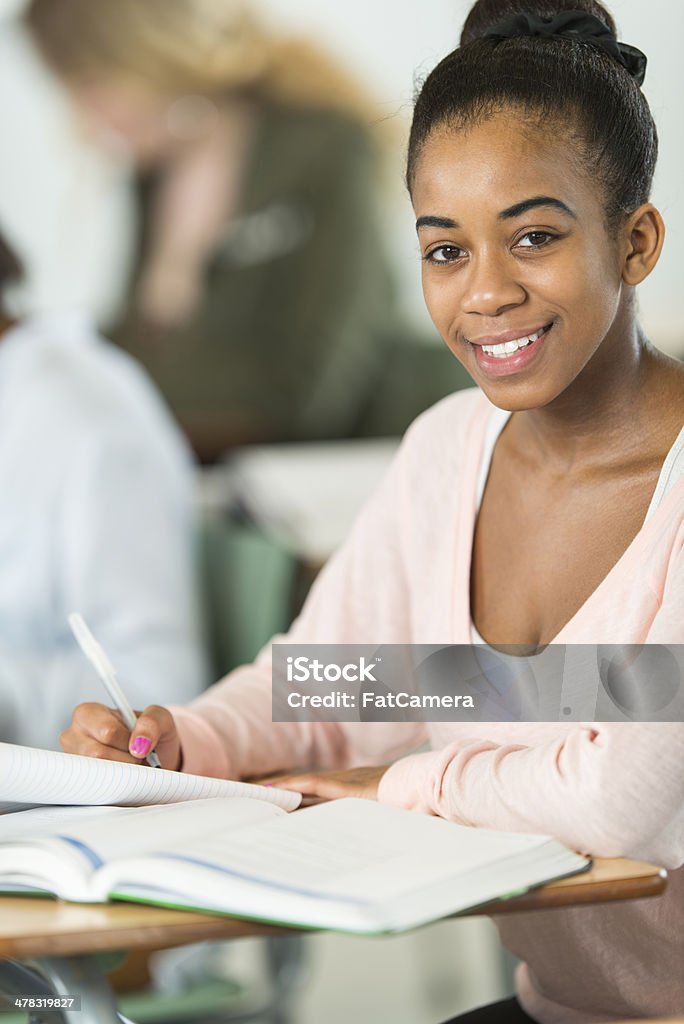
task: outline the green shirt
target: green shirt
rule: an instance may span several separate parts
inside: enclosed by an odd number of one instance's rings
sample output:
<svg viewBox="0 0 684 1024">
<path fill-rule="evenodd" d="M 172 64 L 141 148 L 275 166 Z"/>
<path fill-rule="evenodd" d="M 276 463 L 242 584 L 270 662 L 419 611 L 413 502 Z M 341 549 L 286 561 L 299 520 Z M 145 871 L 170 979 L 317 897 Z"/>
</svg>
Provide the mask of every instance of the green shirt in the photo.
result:
<svg viewBox="0 0 684 1024">
<path fill-rule="evenodd" d="M 113 338 L 137 357 L 152 375 L 201 455 L 210 458 L 236 442 L 255 440 L 296 440 L 353 436 L 373 395 L 387 355 L 399 334 L 393 291 L 381 239 L 377 204 L 378 172 L 370 141 L 361 126 L 335 113 L 264 105 L 257 115 L 259 119 L 237 211 L 207 266 L 202 299 L 188 323 L 151 339 L 149 330 L 129 307 Z M 141 253 L 146 239 L 150 181 L 141 188 Z M 131 279 L 136 281 L 140 259 Z"/>
</svg>

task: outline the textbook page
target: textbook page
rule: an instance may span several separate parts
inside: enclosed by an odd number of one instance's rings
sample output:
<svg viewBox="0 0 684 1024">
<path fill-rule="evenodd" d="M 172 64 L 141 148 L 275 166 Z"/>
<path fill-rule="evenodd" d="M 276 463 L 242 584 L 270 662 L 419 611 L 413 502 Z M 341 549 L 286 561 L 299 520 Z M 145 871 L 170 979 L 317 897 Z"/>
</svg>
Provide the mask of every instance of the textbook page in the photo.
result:
<svg viewBox="0 0 684 1024">
<path fill-rule="evenodd" d="M 0 824 L 0 890 L 24 886 L 50 892 L 65 899 L 77 901 L 104 901 L 108 896 L 91 883 L 98 870 L 118 859 L 154 852 L 160 854 L 172 851 L 189 836 L 199 844 L 219 829 L 224 840 L 230 842 L 235 831 L 251 825 L 267 823 L 286 812 L 267 801 L 245 798 L 199 800 L 177 804 L 148 807 L 53 807 L 26 811 L 13 815 Z"/>
<path fill-rule="evenodd" d="M 34 806 L 24 809 L 16 809 L 13 813 L 4 815 L 0 820 L 0 844 L 12 840 L 18 837 L 23 839 L 35 836 L 44 836 L 63 832 L 65 828 L 116 814 L 123 810 L 129 811 L 137 809 L 113 806 L 87 805 L 79 806 L 46 805 L 42 806 Z"/>
<path fill-rule="evenodd" d="M 134 764 L 90 758 L 80 755 L 0 743 L 0 799 L 1 803 L 32 804 L 102 805 L 113 804 L 137 806 L 168 803 L 217 797 L 247 797 L 272 803 L 286 810 L 293 810 L 302 801 L 299 794 L 271 787 L 197 776 Z"/>
<path fill-rule="evenodd" d="M 589 867 L 590 861 L 545 836 L 467 828 L 444 820 L 361 799 L 342 799 L 248 826 L 226 837 L 220 825 L 207 835 L 184 839 L 162 857 L 154 855 L 116 862 L 98 874 L 98 883 L 116 897 L 198 909 L 213 910 L 275 922 L 371 933 L 402 930 Z"/>
</svg>

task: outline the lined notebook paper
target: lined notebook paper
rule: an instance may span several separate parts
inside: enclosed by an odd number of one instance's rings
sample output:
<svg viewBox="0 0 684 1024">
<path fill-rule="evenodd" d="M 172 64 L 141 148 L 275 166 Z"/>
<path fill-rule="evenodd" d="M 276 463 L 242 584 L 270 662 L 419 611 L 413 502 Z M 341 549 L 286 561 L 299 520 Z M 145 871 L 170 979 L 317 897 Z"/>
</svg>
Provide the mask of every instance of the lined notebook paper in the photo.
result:
<svg viewBox="0 0 684 1024">
<path fill-rule="evenodd" d="M 140 765 L 89 758 L 80 755 L 0 743 L 0 804 L 128 805 L 133 806 L 170 803 L 208 798 L 245 796 L 263 800 L 290 811 L 298 805 L 301 798 L 299 794 L 271 787 L 197 776 Z"/>
</svg>

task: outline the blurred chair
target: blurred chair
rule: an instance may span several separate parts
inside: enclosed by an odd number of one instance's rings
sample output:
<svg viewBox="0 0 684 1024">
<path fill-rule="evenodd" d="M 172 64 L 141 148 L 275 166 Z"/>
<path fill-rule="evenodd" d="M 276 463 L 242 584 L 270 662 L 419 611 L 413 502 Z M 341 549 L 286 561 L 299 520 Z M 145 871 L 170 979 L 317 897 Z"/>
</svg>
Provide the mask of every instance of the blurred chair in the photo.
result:
<svg viewBox="0 0 684 1024">
<path fill-rule="evenodd" d="M 235 522 L 224 516 L 205 516 L 202 548 L 206 628 L 209 660 L 218 678 L 239 664 L 249 663 L 264 644 L 274 635 L 285 630 L 290 622 L 297 570 L 296 558 L 255 526 Z"/>
</svg>

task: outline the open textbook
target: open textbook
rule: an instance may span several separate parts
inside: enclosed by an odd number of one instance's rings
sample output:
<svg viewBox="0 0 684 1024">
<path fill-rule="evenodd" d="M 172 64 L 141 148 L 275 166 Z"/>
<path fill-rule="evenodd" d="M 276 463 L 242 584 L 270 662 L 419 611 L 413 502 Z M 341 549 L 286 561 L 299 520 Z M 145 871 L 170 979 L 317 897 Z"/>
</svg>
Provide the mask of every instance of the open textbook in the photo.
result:
<svg viewBox="0 0 684 1024">
<path fill-rule="evenodd" d="M 214 912 L 284 924 L 365 933 L 401 931 L 587 868 L 590 862 L 547 837 L 467 828 L 443 820 L 362 799 L 344 799 L 289 813 L 272 803 L 248 798 L 219 798 L 153 807 L 39 808 L 0 817 L 0 890 L 51 893 L 69 901 L 98 902 L 117 899 Z"/>
</svg>

